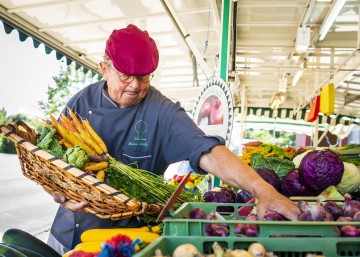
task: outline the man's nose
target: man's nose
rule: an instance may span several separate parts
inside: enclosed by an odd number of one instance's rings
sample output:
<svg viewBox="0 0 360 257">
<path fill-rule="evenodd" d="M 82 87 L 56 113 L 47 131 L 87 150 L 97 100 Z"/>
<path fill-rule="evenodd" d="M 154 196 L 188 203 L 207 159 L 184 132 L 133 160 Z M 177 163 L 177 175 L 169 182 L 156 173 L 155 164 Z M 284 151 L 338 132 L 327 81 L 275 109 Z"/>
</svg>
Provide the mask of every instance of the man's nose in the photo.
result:
<svg viewBox="0 0 360 257">
<path fill-rule="evenodd" d="M 133 77 L 135 78 L 131 81 L 130 86 L 135 90 L 139 88 L 140 86 L 140 82 L 138 78 L 137 77 Z"/>
</svg>

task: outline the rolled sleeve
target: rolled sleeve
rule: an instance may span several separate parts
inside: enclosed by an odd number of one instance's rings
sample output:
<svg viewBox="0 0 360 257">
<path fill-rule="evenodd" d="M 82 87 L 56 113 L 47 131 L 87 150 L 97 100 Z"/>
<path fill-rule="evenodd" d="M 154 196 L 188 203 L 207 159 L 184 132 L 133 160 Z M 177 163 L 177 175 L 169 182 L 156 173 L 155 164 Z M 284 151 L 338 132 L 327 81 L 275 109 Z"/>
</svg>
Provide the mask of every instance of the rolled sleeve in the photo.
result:
<svg viewBox="0 0 360 257">
<path fill-rule="evenodd" d="M 211 151 L 212 148 L 218 145 L 225 145 L 225 139 L 219 136 L 208 136 L 204 135 L 202 140 L 203 142 L 198 148 L 191 152 L 189 159 L 190 164 L 194 171 L 201 174 L 208 174 L 204 170 L 200 168 L 200 159 L 202 155 L 207 153 Z"/>
<path fill-rule="evenodd" d="M 204 174 L 205 173 L 199 166 L 201 156 L 206 153 L 210 152 L 212 148 L 218 145 L 225 145 L 225 139 L 216 135 L 207 135 L 200 129 L 186 112 L 182 108 L 178 108 L 178 110 L 173 112 L 167 110 L 164 118 L 168 121 L 163 125 L 164 131 L 163 135 L 167 135 L 165 140 L 162 142 L 164 143 L 163 148 L 167 150 L 164 153 L 166 161 L 171 163 L 185 160 L 189 160 L 191 166 L 196 172 Z M 171 116 L 166 116 L 170 113 L 175 114 Z M 166 134 L 165 130 L 171 132 Z"/>
</svg>

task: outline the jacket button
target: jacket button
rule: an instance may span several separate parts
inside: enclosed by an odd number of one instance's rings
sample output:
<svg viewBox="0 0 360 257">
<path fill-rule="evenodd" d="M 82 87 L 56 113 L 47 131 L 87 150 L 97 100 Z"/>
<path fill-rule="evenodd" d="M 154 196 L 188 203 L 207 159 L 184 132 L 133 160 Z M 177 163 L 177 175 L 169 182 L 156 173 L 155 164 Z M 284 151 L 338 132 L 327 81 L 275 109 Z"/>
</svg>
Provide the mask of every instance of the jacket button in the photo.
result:
<svg viewBox="0 0 360 257">
<path fill-rule="evenodd" d="M 92 113 L 92 111 L 87 112 L 91 115 Z"/>
<path fill-rule="evenodd" d="M 81 226 L 78 224 L 75 225 L 77 229 L 78 228 Z"/>
</svg>

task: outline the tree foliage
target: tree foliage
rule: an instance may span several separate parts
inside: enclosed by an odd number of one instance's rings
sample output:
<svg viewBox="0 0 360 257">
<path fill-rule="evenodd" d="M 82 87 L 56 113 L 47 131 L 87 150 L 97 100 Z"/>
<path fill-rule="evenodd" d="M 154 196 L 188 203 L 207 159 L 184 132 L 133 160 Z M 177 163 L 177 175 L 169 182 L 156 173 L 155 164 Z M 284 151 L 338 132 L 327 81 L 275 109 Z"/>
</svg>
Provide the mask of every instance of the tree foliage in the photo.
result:
<svg viewBox="0 0 360 257">
<path fill-rule="evenodd" d="M 269 130 L 258 130 L 250 129 L 245 131 L 245 138 L 250 139 L 254 139 L 258 141 L 263 143 L 276 145 L 280 147 L 295 147 L 296 145 L 296 135 L 290 133 L 277 131 Z"/>
<path fill-rule="evenodd" d="M 60 113 L 65 106 L 68 100 L 78 91 L 89 84 L 94 82 L 98 80 L 98 76 L 93 77 L 91 72 L 84 73 L 83 67 L 76 69 L 76 65 L 73 61 L 65 70 L 61 70 L 60 74 L 56 76 L 52 76 L 55 83 L 54 85 L 49 85 L 47 93 L 48 97 L 47 102 L 41 101 L 38 102 L 39 105 L 44 114 L 50 113 L 55 115 Z"/>
<path fill-rule="evenodd" d="M 53 76 L 54 84 L 49 86 L 47 91 L 48 97 L 47 102 L 39 101 L 38 104 L 44 115 L 50 113 L 55 115 L 59 114 L 65 106 L 67 102 L 76 92 L 89 84 L 98 80 L 99 76 L 92 76 L 91 72 L 84 73 L 83 67 L 76 69 L 76 65 L 73 61 L 65 70 L 61 70 L 59 75 Z M 21 120 L 27 123 L 30 127 L 34 128 L 37 132 L 41 131 L 42 124 L 37 118 L 33 118 L 23 114 L 18 114 L 10 116 L 7 116 L 7 112 L 4 107 L 0 111 L 0 124 L 8 124 Z M 2 136 L 0 136 L 0 153 L 16 153 L 14 143 Z"/>
<path fill-rule="evenodd" d="M 7 124 L 15 122 L 19 120 L 20 120 L 24 121 L 30 125 L 30 120 L 26 115 L 22 114 L 18 114 L 7 117 L 7 112 L 4 107 L 1 111 L 0 109 L 0 124 Z M 14 143 L 5 137 L 1 136 L 0 137 L 0 153 L 16 153 L 16 151 Z"/>
</svg>

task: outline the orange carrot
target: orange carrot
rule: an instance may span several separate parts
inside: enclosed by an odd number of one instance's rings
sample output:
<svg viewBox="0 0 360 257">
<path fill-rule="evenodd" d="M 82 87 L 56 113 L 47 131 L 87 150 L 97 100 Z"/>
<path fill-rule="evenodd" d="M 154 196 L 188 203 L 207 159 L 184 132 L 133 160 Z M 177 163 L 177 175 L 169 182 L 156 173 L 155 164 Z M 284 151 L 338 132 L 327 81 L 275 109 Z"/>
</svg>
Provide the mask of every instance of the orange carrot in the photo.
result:
<svg viewBox="0 0 360 257">
<path fill-rule="evenodd" d="M 67 130 L 73 133 L 77 131 L 70 119 L 64 114 L 62 112 L 60 115 L 60 120 L 62 124 L 63 125 L 64 125 Z"/>
<path fill-rule="evenodd" d="M 84 149 L 88 154 L 96 154 L 94 150 L 84 143 L 79 140 L 75 135 L 66 130 L 66 128 L 62 126 L 62 125 L 58 123 L 57 126 L 59 130 L 61 137 L 68 141 L 69 142 L 73 145 L 77 145 Z"/>
<path fill-rule="evenodd" d="M 61 123 L 70 133 L 74 134 L 75 137 L 79 140 L 84 143 L 86 143 L 86 142 L 78 132 L 78 130 L 77 130 L 72 122 L 65 114 L 61 113 L 60 115 L 60 119 Z"/>
<path fill-rule="evenodd" d="M 70 107 L 67 107 L 68 111 L 73 123 L 76 128 L 79 127 L 83 128 L 84 129 L 83 125 L 82 124 L 78 118 L 77 118 L 76 114 L 72 111 Z"/>
<path fill-rule="evenodd" d="M 85 130 L 79 127 L 77 127 L 77 131 L 78 130 L 80 135 L 86 144 L 90 146 L 91 148 L 95 150 L 95 151 L 98 155 L 102 155 L 104 152 L 102 148 L 97 144 Z"/>
<path fill-rule="evenodd" d="M 51 121 L 52 124 L 55 128 L 57 132 L 60 136 L 61 137 L 63 137 L 59 129 L 58 128 L 58 127 L 60 124 L 55 117 L 51 114 L 49 114 Z"/>
<path fill-rule="evenodd" d="M 63 145 L 67 148 L 70 148 L 74 146 L 66 140 L 65 139 L 61 139 L 59 142 L 59 144 Z"/>
<path fill-rule="evenodd" d="M 86 130 L 94 140 L 102 149 L 104 153 L 107 153 L 108 151 L 106 145 L 99 135 L 98 135 L 95 131 L 91 126 L 88 120 L 84 119 L 82 119 L 82 122 Z"/>
</svg>

